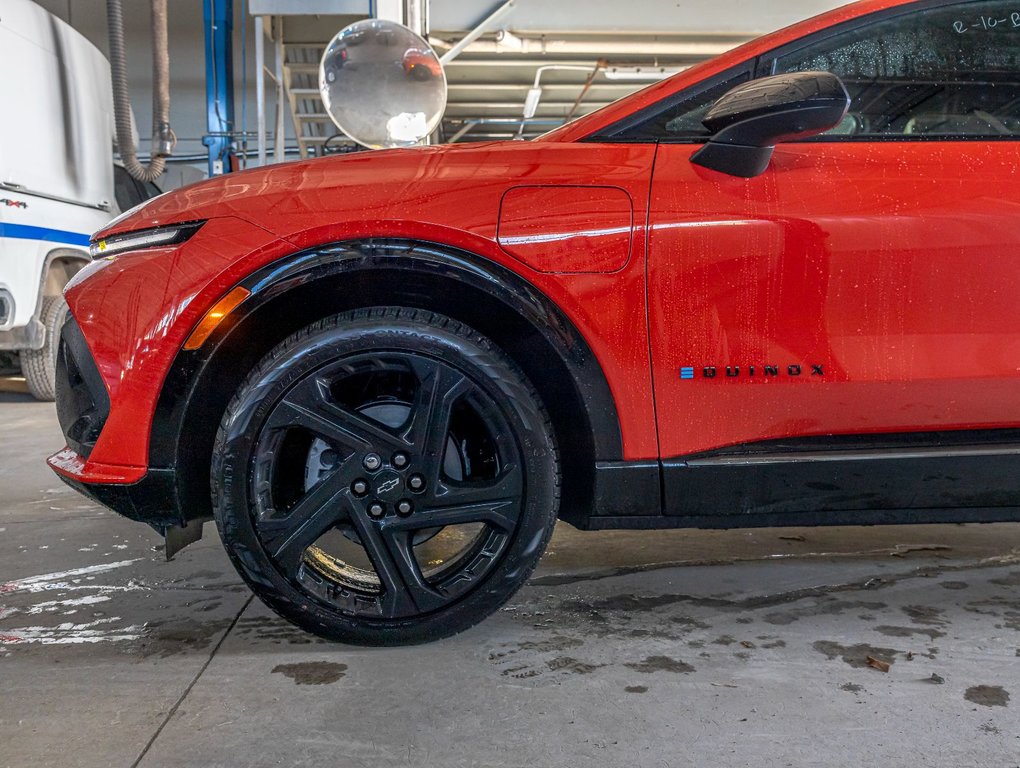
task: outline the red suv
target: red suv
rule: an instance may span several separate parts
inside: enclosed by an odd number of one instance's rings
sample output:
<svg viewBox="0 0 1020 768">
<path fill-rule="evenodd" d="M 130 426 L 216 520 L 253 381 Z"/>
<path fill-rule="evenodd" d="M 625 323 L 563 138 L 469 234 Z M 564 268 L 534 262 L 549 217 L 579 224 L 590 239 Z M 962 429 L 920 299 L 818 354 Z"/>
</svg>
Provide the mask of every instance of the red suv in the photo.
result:
<svg viewBox="0 0 1020 768">
<path fill-rule="evenodd" d="M 464 630 L 497 608 L 527 580 L 558 518 L 582 529 L 721 527 L 1017 520 L 1020 511 L 1020 4 L 998 0 L 968 2 L 867 0 L 765 37 L 549 133 L 536 141 L 428 147 L 312 160 L 224 176 L 157 198 L 116 221 L 93 239 L 94 260 L 65 291 L 72 316 L 61 332 L 58 411 L 68 447 L 48 461 L 68 483 L 126 516 L 155 526 L 172 551 L 200 536 L 203 521 L 214 518 L 232 562 L 258 595 L 283 616 L 324 637 L 362 644 L 418 643 Z"/>
</svg>

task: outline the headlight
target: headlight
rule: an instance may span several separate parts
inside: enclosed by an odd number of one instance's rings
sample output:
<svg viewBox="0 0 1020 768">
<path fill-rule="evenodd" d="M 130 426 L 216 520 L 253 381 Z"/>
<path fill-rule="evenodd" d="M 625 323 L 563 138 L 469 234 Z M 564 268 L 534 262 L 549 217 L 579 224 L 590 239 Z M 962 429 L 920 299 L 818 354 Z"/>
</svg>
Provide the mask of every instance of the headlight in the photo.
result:
<svg viewBox="0 0 1020 768">
<path fill-rule="evenodd" d="M 126 252 L 149 248 L 177 245 L 186 241 L 196 233 L 205 222 L 199 221 L 135 231 L 113 236 L 106 239 L 94 242 L 90 246 L 90 255 L 94 259 L 107 257 Z"/>
</svg>

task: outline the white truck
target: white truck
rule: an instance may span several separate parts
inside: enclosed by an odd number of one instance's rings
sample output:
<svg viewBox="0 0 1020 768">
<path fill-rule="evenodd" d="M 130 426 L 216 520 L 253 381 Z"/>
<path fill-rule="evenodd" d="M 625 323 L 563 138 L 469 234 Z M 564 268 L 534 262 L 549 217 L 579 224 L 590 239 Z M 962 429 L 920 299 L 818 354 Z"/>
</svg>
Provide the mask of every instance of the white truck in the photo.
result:
<svg viewBox="0 0 1020 768">
<path fill-rule="evenodd" d="M 114 164 L 113 148 L 114 124 L 109 63 L 101 52 L 77 31 L 30 0 L 2 0 L 0 14 L 0 100 L 6 111 L 0 123 L 0 354 L 17 355 L 30 392 L 38 399 L 53 399 L 57 337 L 66 312 L 61 290 L 71 277 L 88 262 L 88 237 L 118 213 L 158 193 L 156 186 L 133 180 L 124 169 Z"/>
</svg>

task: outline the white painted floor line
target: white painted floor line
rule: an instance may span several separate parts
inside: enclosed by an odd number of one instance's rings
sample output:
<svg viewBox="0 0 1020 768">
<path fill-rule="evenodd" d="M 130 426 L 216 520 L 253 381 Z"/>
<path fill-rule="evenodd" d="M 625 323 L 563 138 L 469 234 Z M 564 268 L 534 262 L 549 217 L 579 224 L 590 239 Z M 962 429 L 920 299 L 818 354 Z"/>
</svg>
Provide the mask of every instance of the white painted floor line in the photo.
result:
<svg viewBox="0 0 1020 768">
<path fill-rule="evenodd" d="M 44 645 L 77 644 L 91 644 L 103 642 L 116 642 L 136 640 L 142 636 L 143 625 L 132 625 L 124 627 L 109 627 L 110 623 L 120 621 L 120 617 L 109 617 L 81 624 L 63 623 L 55 627 L 34 626 L 0 630 L 0 645 L 9 644 L 34 643 Z"/>
<path fill-rule="evenodd" d="M 111 599 L 108 595 L 98 594 L 63 600 L 54 600 L 37 603 L 33 605 L 24 612 L 28 615 L 33 615 L 61 611 L 74 608 L 93 605 L 109 601 Z"/>
<path fill-rule="evenodd" d="M 99 564 L 63 571 L 29 577 L 0 584 L 0 594 L 16 592 L 36 592 L 50 590 L 58 588 L 74 588 L 71 582 L 76 579 L 110 571 L 130 565 L 143 559 L 143 557 L 110 563 Z M 121 590 L 125 587 L 115 588 L 107 588 Z M 92 588 L 101 589 L 97 586 Z"/>
</svg>

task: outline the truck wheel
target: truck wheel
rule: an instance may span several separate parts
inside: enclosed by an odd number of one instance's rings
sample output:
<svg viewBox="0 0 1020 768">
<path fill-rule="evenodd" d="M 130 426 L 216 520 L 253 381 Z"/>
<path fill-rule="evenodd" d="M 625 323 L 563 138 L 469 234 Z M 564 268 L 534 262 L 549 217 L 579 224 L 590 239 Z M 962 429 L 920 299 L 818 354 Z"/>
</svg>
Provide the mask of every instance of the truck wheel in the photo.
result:
<svg viewBox="0 0 1020 768">
<path fill-rule="evenodd" d="M 445 637 L 470 627 L 500 607 L 523 585 L 542 555 L 556 520 L 559 492 L 558 458 L 549 417 L 530 383 L 514 363 L 479 333 L 446 317 L 423 310 L 389 307 L 354 311 L 326 319 L 295 334 L 269 353 L 240 387 L 223 418 L 213 453 L 211 480 L 216 519 L 224 545 L 240 575 L 268 606 L 300 627 L 329 639 L 360 645 L 414 644 Z"/>
<path fill-rule="evenodd" d="M 31 394 L 39 401 L 53 401 L 55 397 L 55 367 L 61 329 L 68 312 L 68 306 L 62 295 L 44 297 L 40 319 L 45 327 L 45 345 L 39 350 L 21 350 L 20 355 L 21 370 Z"/>
</svg>

